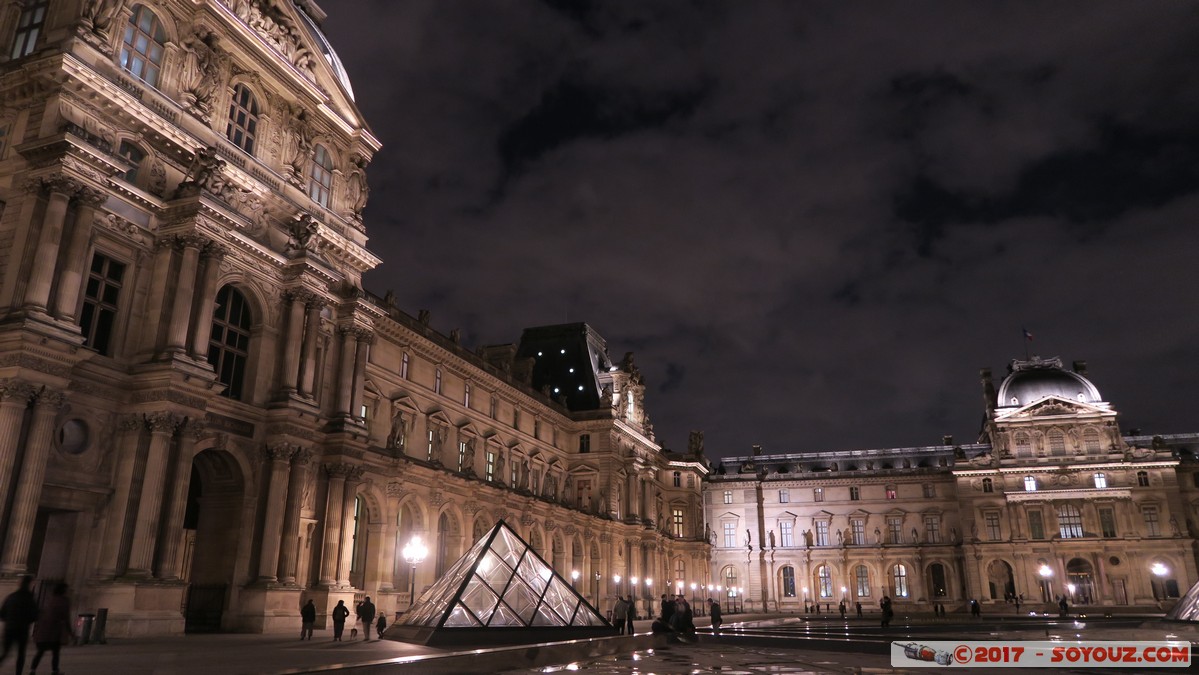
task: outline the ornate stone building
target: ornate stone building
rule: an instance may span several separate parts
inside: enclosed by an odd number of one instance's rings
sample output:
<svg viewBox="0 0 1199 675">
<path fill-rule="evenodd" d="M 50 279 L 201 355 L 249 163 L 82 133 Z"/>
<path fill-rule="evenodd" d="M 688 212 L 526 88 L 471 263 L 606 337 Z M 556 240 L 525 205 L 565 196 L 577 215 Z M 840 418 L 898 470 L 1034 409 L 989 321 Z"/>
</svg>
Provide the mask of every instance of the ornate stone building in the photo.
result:
<svg viewBox="0 0 1199 675">
<path fill-rule="evenodd" d="M 1008 600 L 1022 595 L 1024 607 L 1045 608 L 1063 594 L 1079 606 L 1161 608 L 1196 581 L 1196 542 L 1199 502 L 1193 452 L 1199 448 L 1199 434 L 1168 436 L 1121 435 L 1114 410 L 1087 378 L 1084 362 L 1067 371 L 1058 359 L 1015 361 L 996 391 L 990 370 L 982 371 L 986 415 L 979 443 L 955 445 L 949 436 L 939 446 L 771 455 L 761 453 L 725 460 L 705 487 L 705 507 L 714 545 L 712 575 L 727 603 L 730 589 L 743 589 L 745 606 L 801 612 L 815 604 L 834 611 L 842 600 L 876 610 L 883 595 L 891 596 L 898 610 L 930 611 L 933 603 L 960 610 L 977 598 L 987 611 L 1014 607 Z"/>
<path fill-rule="evenodd" d="M 584 324 L 529 330 L 519 344 L 472 351 L 430 329 L 427 312 L 415 319 L 361 290 L 361 275 L 380 262 L 367 248 L 365 168 L 380 146 L 361 117 L 345 72 L 319 27 L 325 15 L 312 0 L 22 0 L 5 4 L 0 17 L 0 201 L 0 592 L 7 592 L 21 573 L 73 585 L 79 612 L 108 608 L 108 635 L 167 634 L 190 630 L 267 630 L 296 624 L 300 602 L 314 597 L 323 615 L 334 603 L 370 593 L 384 612 L 402 608 L 465 549 L 472 537 L 502 517 L 593 600 L 603 605 L 632 578 L 706 580 L 708 548 L 702 533 L 701 482 L 708 469 L 697 438 L 688 454 L 668 454 L 657 444 L 643 406 L 644 387 L 631 356 L 612 364 L 602 339 Z M 433 553 L 413 570 L 398 554 L 413 535 L 423 535 Z"/>
</svg>

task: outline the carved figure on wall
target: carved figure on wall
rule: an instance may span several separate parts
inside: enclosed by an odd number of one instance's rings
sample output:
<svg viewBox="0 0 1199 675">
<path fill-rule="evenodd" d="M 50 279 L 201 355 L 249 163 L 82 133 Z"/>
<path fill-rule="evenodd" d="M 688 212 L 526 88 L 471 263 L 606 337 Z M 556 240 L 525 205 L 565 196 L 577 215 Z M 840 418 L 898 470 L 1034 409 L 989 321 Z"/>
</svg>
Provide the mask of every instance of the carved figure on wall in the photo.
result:
<svg viewBox="0 0 1199 675">
<path fill-rule="evenodd" d="M 219 158 L 215 147 L 205 147 L 197 149 L 189 166 L 183 181 L 177 191 L 177 196 L 184 191 L 185 186 L 192 187 L 207 188 L 224 170 L 225 162 Z"/>
<path fill-rule="evenodd" d="M 571 475 L 567 475 L 564 482 L 563 495 L 563 499 L 565 503 L 569 503 L 573 498 L 574 490 L 573 479 Z"/>
<path fill-rule="evenodd" d="M 476 455 L 476 440 L 473 438 L 469 438 L 465 443 L 465 448 L 463 464 L 465 473 L 469 475 L 473 475 Z"/>
<path fill-rule="evenodd" d="M 439 424 L 434 424 L 433 447 L 434 461 L 439 459 L 444 446 L 444 442 L 446 438 L 447 432 L 446 428 Z"/>
<path fill-rule="evenodd" d="M 495 460 L 495 466 L 493 478 L 497 483 L 506 484 L 504 471 L 505 463 L 504 453 L 497 453 Z"/>
<path fill-rule="evenodd" d="M 775 539 L 775 535 L 773 529 L 768 531 L 769 539 L 769 545 L 772 550 L 776 547 Z"/>
<path fill-rule="evenodd" d="M 551 474 L 546 476 L 544 496 L 551 499 L 555 499 L 557 495 L 557 479 L 555 475 Z"/>
<path fill-rule="evenodd" d="M 86 0 L 79 25 L 84 29 L 83 35 L 87 41 L 106 49 L 109 38 L 109 32 L 115 19 L 119 16 L 127 3 L 127 0 Z"/>
<path fill-rule="evenodd" d="M 206 122 L 210 120 L 215 95 L 230 57 L 219 47 L 219 37 L 213 32 L 205 30 L 197 30 L 194 34 L 183 41 L 182 46 L 186 53 L 181 80 L 184 103 L 187 110 Z"/>
<path fill-rule="evenodd" d="M 353 167 L 349 174 L 347 184 L 347 200 L 351 213 L 355 218 L 360 219 L 369 197 L 369 186 L 366 179 L 365 170 L 367 163 L 366 158 L 356 154 L 351 160 Z"/>
<path fill-rule="evenodd" d="M 1180 535 L 1180 530 L 1178 521 L 1175 515 L 1171 515 L 1169 522 L 1172 530 L 1172 534 L 1176 537 Z"/>
<path fill-rule="evenodd" d="M 812 532 L 808 529 L 804 529 L 802 536 L 804 541 L 805 547 L 812 547 Z"/>
<path fill-rule="evenodd" d="M 166 171 L 165 166 L 161 160 L 155 158 L 150 165 L 148 183 L 148 191 L 160 197 L 165 197 L 166 189 Z"/>
<path fill-rule="evenodd" d="M 839 528 L 836 531 L 837 534 L 838 546 L 844 545 L 844 537 L 843 533 Z"/>
<path fill-rule="evenodd" d="M 874 536 L 875 544 L 880 546 L 881 542 L 881 530 L 877 526 L 874 530 Z"/>
<path fill-rule="evenodd" d="M 912 541 L 913 545 L 919 543 L 918 533 L 916 528 L 912 528 L 911 533 Z"/>
<path fill-rule="evenodd" d="M 529 461 L 526 458 L 523 462 L 520 467 L 518 479 L 519 478 L 518 488 L 522 490 L 527 490 L 528 488 L 531 469 Z"/>
<path fill-rule="evenodd" d="M 406 421 L 403 412 L 400 408 L 395 407 L 391 423 L 391 429 L 386 441 L 387 448 L 394 448 L 403 449 L 406 437 Z"/>
<path fill-rule="evenodd" d="M 309 213 L 302 213 L 290 223 L 288 251 L 298 255 L 302 254 L 310 250 L 313 239 L 319 230 L 319 225 Z"/>
<path fill-rule="evenodd" d="M 286 177 L 290 183 L 302 189 L 306 188 L 306 169 L 313 148 L 315 136 L 315 130 L 307 112 L 304 108 L 298 107 L 293 111 L 284 158 Z"/>
</svg>

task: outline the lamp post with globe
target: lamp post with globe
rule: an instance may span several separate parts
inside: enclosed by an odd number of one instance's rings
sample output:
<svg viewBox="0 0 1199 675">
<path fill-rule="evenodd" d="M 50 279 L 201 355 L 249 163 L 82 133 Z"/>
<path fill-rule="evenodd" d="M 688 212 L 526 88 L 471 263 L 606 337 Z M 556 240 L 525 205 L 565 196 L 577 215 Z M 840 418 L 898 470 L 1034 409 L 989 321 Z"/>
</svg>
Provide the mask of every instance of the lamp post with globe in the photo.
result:
<svg viewBox="0 0 1199 675">
<path fill-rule="evenodd" d="M 413 535 L 409 542 L 404 546 L 401 553 L 403 558 L 410 566 L 410 599 L 409 608 L 411 608 L 415 600 L 415 578 L 417 565 L 423 562 L 428 554 L 428 548 L 422 543 L 420 535 Z"/>
</svg>

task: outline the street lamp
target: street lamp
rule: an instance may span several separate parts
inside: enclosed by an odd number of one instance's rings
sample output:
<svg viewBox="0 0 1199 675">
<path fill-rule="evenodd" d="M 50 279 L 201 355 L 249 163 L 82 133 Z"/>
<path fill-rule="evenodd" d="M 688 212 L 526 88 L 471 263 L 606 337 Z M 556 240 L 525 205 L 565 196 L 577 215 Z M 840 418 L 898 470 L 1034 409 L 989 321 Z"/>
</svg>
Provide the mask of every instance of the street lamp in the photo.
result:
<svg viewBox="0 0 1199 675">
<path fill-rule="evenodd" d="M 1159 577 L 1164 577 L 1169 573 L 1169 569 L 1161 562 L 1156 562 L 1151 566 L 1151 570 L 1153 574 Z"/>
<path fill-rule="evenodd" d="M 572 589 L 575 589 L 576 583 L 580 576 L 580 572 L 577 570 L 572 570 L 571 575 L 572 585 Z"/>
<path fill-rule="evenodd" d="M 651 589 L 653 581 L 651 577 L 644 580 L 645 584 L 645 588 L 646 608 L 647 618 L 653 618 L 653 598 Z"/>
<path fill-rule="evenodd" d="M 410 566 L 410 600 L 409 609 L 411 609 L 415 599 L 415 581 L 416 567 L 425 560 L 428 554 L 428 549 L 421 540 L 420 535 L 413 535 L 409 542 L 402 548 L 402 557 Z"/>
<path fill-rule="evenodd" d="M 803 597 L 805 605 L 805 613 L 809 612 L 809 587 L 804 586 L 803 589 Z"/>
<path fill-rule="evenodd" d="M 1049 602 L 1052 596 L 1049 579 L 1053 576 L 1053 570 L 1046 564 L 1042 563 L 1037 570 L 1041 578 L 1040 583 L 1043 602 Z"/>
</svg>

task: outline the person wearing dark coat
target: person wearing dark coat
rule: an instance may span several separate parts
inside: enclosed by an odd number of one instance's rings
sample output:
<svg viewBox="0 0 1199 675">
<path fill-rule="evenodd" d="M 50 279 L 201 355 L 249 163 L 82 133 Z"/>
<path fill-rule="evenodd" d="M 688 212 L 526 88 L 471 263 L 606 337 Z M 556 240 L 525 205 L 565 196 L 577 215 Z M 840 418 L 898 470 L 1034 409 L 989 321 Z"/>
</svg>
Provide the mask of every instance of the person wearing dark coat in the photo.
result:
<svg viewBox="0 0 1199 675">
<path fill-rule="evenodd" d="M 381 639 L 383 633 L 387 626 L 386 619 L 384 613 L 380 613 L 377 619 L 375 627 L 376 629 L 376 635 Z"/>
<path fill-rule="evenodd" d="M 632 635 L 634 634 L 634 621 L 636 614 L 636 608 L 635 603 L 632 597 L 630 597 L 626 612 L 626 622 L 627 634 Z"/>
<path fill-rule="evenodd" d="M 64 639 L 72 636 L 72 626 L 69 600 L 66 596 L 67 584 L 60 582 L 54 586 L 52 595 L 35 624 L 33 632 L 33 639 L 37 647 L 37 651 L 30 665 L 30 675 L 34 673 L 45 652 L 51 652 L 51 663 L 52 671 L 55 675 L 59 674 L 60 649 Z"/>
<path fill-rule="evenodd" d="M 5 623 L 3 642 L 3 651 L 0 655 L 0 663 L 6 658 L 11 648 L 16 645 L 16 673 L 23 673 L 30 627 L 38 618 L 38 609 L 34 595 L 31 590 L 32 577 L 26 576 L 21 578 L 18 589 L 5 598 L 0 608 L 0 617 Z"/>
<path fill-rule="evenodd" d="M 364 641 L 369 641 L 372 627 L 376 616 L 376 609 L 369 596 L 366 596 L 363 602 L 359 607 L 359 616 L 362 620 L 364 632 Z"/>
<path fill-rule="evenodd" d="M 332 618 L 334 631 L 333 636 L 333 641 L 342 641 L 342 636 L 344 629 L 346 619 L 349 615 L 349 610 L 345 605 L 343 600 L 339 600 L 332 612 Z"/>
<path fill-rule="evenodd" d="M 884 596 L 880 602 L 881 616 L 882 614 L 881 627 L 885 628 L 888 627 L 893 617 L 893 613 L 892 602 L 889 596 Z"/>
<path fill-rule="evenodd" d="M 709 607 L 709 611 L 711 619 L 711 625 L 714 633 L 718 633 L 722 624 L 721 607 L 714 599 L 710 598 L 708 599 Z"/>
<path fill-rule="evenodd" d="M 316 619 L 316 609 L 313 600 L 309 599 L 307 603 L 302 607 L 301 612 L 302 625 L 301 636 L 301 640 L 311 640 Z"/>
<path fill-rule="evenodd" d="M 618 596 L 617 600 L 614 604 L 612 611 L 612 622 L 616 629 L 618 634 L 624 634 L 626 625 L 626 619 L 628 611 L 628 604 L 623 596 Z"/>
</svg>

